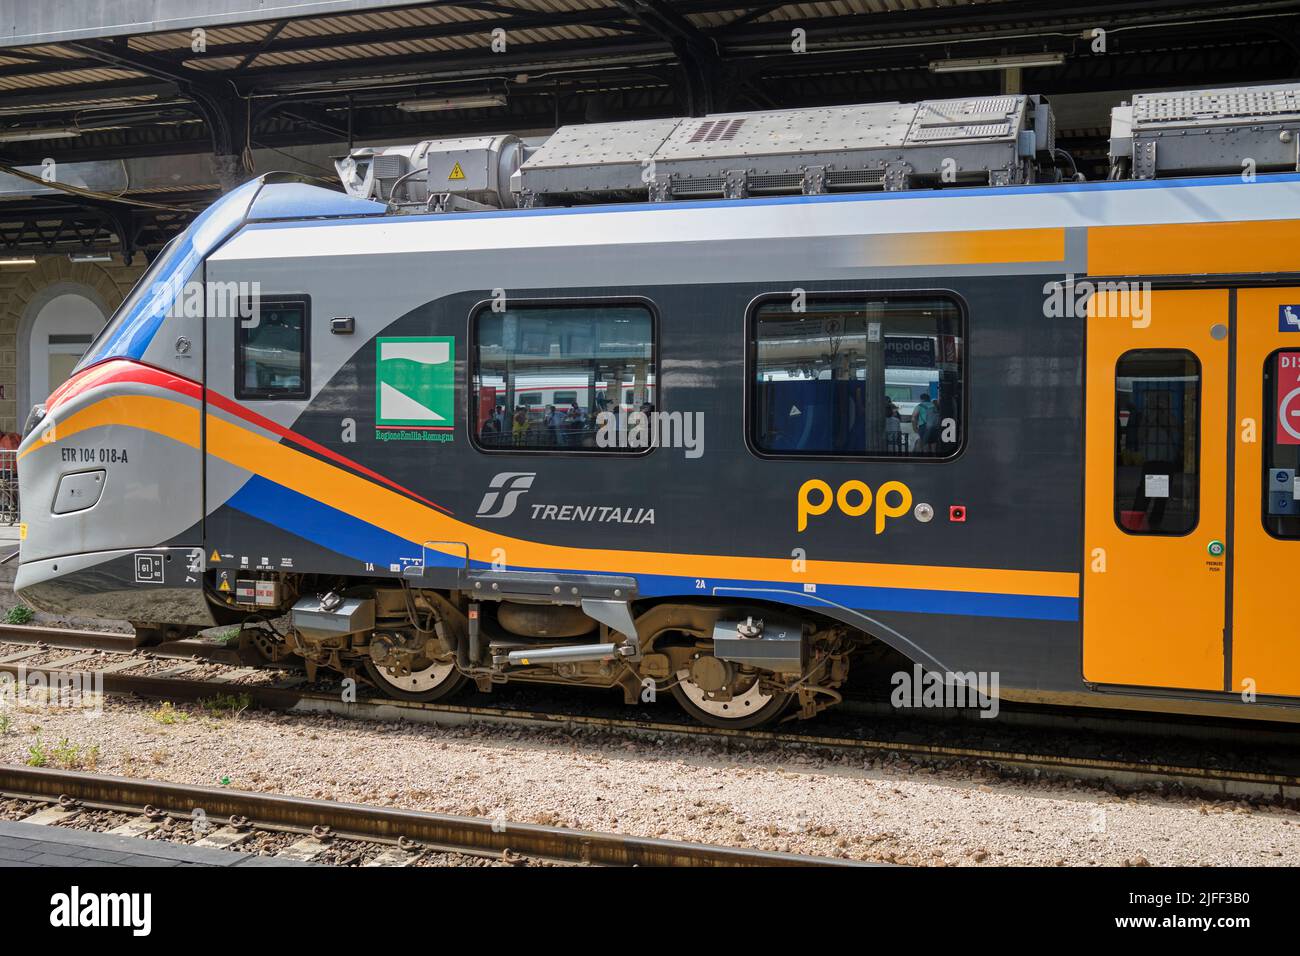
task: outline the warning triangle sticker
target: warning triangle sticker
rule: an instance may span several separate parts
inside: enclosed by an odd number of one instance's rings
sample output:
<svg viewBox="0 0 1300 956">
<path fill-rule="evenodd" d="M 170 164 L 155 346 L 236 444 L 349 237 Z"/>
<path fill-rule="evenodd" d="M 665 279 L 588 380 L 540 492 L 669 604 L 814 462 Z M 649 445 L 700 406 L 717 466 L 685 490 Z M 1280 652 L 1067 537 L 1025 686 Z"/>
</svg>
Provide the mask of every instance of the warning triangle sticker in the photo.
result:
<svg viewBox="0 0 1300 956">
<path fill-rule="evenodd" d="M 227 592 L 231 591 L 228 579 L 223 578 L 220 583 L 218 589 L 220 591 Z"/>
<path fill-rule="evenodd" d="M 449 181 L 456 180 L 465 180 L 465 175 L 458 161 L 456 162 L 448 178 Z"/>
<path fill-rule="evenodd" d="M 209 561 L 216 563 L 220 562 L 220 554 L 215 548 L 210 557 Z"/>
</svg>

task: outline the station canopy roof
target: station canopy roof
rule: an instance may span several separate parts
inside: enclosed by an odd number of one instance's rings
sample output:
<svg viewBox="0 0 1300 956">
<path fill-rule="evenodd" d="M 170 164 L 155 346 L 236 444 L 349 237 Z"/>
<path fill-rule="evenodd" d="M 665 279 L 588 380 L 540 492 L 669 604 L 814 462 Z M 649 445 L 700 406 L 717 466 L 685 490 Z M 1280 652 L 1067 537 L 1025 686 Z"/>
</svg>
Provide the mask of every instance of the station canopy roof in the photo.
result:
<svg viewBox="0 0 1300 956">
<path fill-rule="evenodd" d="M 1056 0 L 835 0 L 744 4 L 731 0 L 444 0 L 414 4 L 364 0 L 138 0 L 132 3 L 12 3 L 0 27 L 0 253 L 155 250 L 224 186 L 257 173 L 283 167 L 332 179 L 331 157 L 355 146 L 494 132 L 542 135 L 561 125 L 707 113 L 992 94 L 1014 87 L 1051 97 L 1061 125 L 1057 140 L 1090 176 L 1104 163 L 1109 108 L 1136 90 L 1274 82 L 1300 75 L 1300 11 L 1292 0 L 1091 0 L 1065 5 Z M 54 185 L 40 181 L 50 162 L 58 171 Z"/>
</svg>

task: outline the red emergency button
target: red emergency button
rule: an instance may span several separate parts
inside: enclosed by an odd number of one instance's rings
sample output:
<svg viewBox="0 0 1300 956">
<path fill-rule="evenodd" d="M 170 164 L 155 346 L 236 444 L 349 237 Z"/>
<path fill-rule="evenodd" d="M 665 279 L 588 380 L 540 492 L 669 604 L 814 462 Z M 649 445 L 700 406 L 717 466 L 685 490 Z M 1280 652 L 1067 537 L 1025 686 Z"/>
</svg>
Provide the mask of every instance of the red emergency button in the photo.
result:
<svg viewBox="0 0 1300 956">
<path fill-rule="evenodd" d="M 966 522 L 966 507 L 962 505 L 951 505 L 949 511 L 950 522 Z"/>
</svg>

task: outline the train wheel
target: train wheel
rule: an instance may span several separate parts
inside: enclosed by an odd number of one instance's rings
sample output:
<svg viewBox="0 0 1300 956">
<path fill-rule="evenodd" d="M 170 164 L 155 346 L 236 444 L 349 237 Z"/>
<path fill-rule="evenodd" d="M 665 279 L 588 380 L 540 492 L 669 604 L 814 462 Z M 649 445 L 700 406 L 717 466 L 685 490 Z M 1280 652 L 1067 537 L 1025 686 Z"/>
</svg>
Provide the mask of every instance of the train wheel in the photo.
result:
<svg viewBox="0 0 1300 956">
<path fill-rule="evenodd" d="M 784 693 L 770 694 L 763 690 L 757 676 L 741 677 L 742 685 L 734 690 L 730 700 L 714 700 L 693 680 L 690 668 L 678 671 L 678 681 L 672 689 L 674 696 L 685 711 L 700 722 L 715 727 L 740 729 L 756 727 L 774 720 L 782 714 L 791 703 L 792 695 Z"/>
<path fill-rule="evenodd" d="M 369 660 L 364 663 L 368 674 L 384 695 L 394 699 L 424 702 L 436 701 L 451 695 L 461 688 L 468 679 L 456 669 L 454 661 L 433 662 L 423 669 L 398 677 L 389 669 L 378 666 Z"/>
</svg>

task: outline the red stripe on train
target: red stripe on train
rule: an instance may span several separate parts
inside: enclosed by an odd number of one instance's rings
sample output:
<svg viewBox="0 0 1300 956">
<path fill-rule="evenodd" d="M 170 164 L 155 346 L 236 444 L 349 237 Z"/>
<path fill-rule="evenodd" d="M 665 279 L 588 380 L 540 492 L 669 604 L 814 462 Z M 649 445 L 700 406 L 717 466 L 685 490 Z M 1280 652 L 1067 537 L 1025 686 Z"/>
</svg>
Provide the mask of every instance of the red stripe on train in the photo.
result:
<svg viewBox="0 0 1300 956">
<path fill-rule="evenodd" d="M 225 396 L 203 387 L 194 381 L 151 366 L 127 360 L 115 359 L 85 369 L 67 381 L 52 393 L 47 402 L 47 414 L 53 413 L 60 405 L 93 388 L 120 382 L 136 382 L 166 389 L 197 399 L 205 392 L 209 404 L 290 441 L 450 515 L 451 510 L 434 502 L 374 471 L 256 413 Z"/>
</svg>

